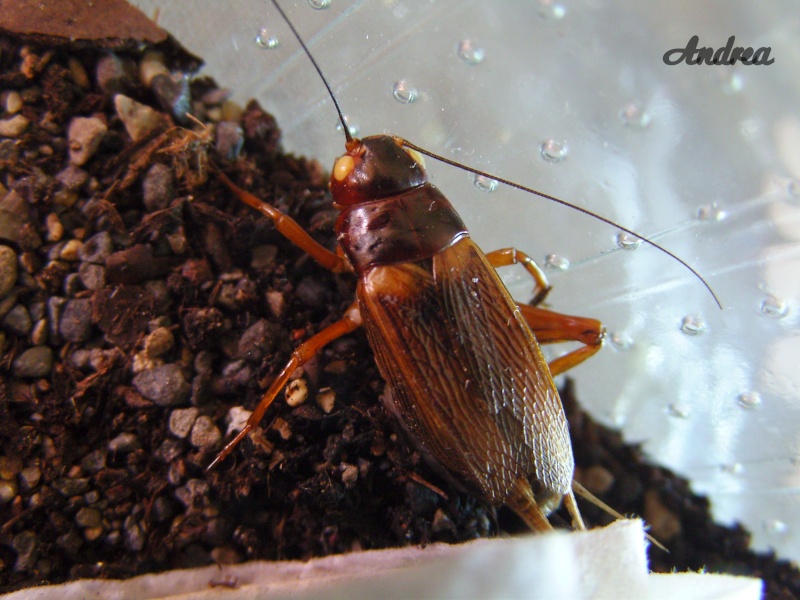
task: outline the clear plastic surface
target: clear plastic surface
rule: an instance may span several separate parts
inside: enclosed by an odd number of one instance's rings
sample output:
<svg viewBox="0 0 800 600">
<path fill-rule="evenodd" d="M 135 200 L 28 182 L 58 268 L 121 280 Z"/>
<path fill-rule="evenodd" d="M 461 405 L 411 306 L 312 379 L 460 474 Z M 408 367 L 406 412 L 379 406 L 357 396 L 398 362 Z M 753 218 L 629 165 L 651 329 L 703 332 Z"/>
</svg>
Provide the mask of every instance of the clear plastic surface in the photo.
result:
<svg viewBox="0 0 800 600">
<path fill-rule="evenodd" d="M 548 301 L 554 309 L 602 319 L 609 332 L 607 348 L 569 374 L 577 380 L 579 398 L 597 419 L 621 429 L 627 441 L 641 443 L 649 459 L 690 478 L 694 491 L 709 496 L 718 522 L 741 522 L 752 532 L 755 549 L 775 549 L 780 556 L 800 561 L 800 13 L 792 0 L 752 3 L 730 0 L 638 2 L 602 0 L 546 1 L 416 0 L 352 1 L 283 0 L 282 4 L 316 57 L 358 135 L 390 132 L 444 155 L 583 206 L 657 241 L 694 266 L 708 281 L 724 305 L 721 311 L 701 283 L 676 261 L 607 225 L 531 196 L 428 160 L 429 174 L 458 209 L 485 251 L 514 245 L 546 265 L 554 289 Z M 316 73 L 268 1 L 187 4 L 142 0 L 136 3 L 150 14 L 159 6 L 161 24 L 208 61 L 206 71 L 244 100 L 253 96 L 278 117 L 287 149 L 317 158 L 327 167 L 344 150 L 336 114 Z M 770 47 L 771 66 L 664 64 L 664 52 L 685 46 L 694 34 L 702 45 L 720 49 L 735 34 L 735 46 Z M 533 286 L 523 271 L 511 268 L 503 275 L 516 297 L 525 300 Z"/>
</svg>

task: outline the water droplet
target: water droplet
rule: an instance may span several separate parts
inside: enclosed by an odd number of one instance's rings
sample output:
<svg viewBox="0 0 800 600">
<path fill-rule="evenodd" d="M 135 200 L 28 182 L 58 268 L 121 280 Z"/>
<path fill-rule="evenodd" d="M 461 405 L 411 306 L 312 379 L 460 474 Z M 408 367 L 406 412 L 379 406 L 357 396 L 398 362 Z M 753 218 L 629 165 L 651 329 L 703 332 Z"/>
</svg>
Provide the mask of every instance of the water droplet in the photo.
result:
<svg viewBox="0 0 800 600">
<path fill-rule="evenodd" d="M 400 104 L 410 104 L 416 101 L 418 97 L 418 91 L 405 80 L 399 80 L 394 84 L 393 91 L 393 96 Z"/>
<path fill-rule="evenodd" d="M 765 522 L 765 529 L 768 531 L 779 534 L 784 534 L 788 531 L 789 527 L 784 521 L 776 519 Z"/>
<path fill-rule="evenodd" d="M 499 183 L 495 180 L 482 175 L 475 174 L 473 178 L 473 182 L 475 186 L 479 189 L 484 192 L 490 193 L 494 191 L 498 188 Z"/>
<path fill-rule="evenodd" d="M 557 270 L 564 271 L 570 268 L 570 263 L 569 259 L 563 256 L 555 254 L 551 254 L 546 257 L 545 262 L 545 267 L 552 270 Z"/>
<path fill-rule="evenodd" d="M 325 9 L 329 7 L 331 3 L 331 0 L 308 0 L 309 6 L 314 9 L 319 10 Z"/>
<path fill-rule="evenodd" d="M 741 394 L 737 397 L 737 401 L 740 406 L 745 409 L 751 410 L 756 408 L 761 405 L 762 401 L 760 394 L 757 392 L 749 391 Z"/>
<path fill-rule="evenodd" d="M 775 297 L 770 295 L 762 301 L 760 309 L 763 315 L 775 318 L 783 318 L 789 313 L 789 307 L 785 302 Z"/>
<path fill-rule="evenodd" d="M 795 178 L 791 178 L 786 186 L 786 191 L 789 198 L 791 200 L 794 202 L 800 201 L 800 180 Z"/>
<path fill-rule="evenodd" d="M 552 0 L 539 0 L 539 5 L 538 14 L 542 17 L 549 20 L 560 20 L 565 16 L 566 10 L 564 6 Z"/>
<path fill-rule="evenodd" d="M 349 117 L 345 114 L 344 119 L 347 124 L 350 135 L 356 137 L 360 134 L 360 129 L 358 125 L 351 123 Z M 337 121 L 335 127 L 338 132 L 343 133 L 343 128 L 341 122 Z"/>
<path fill-rule="evenodd" d="M 724 473 L 733 475 L 737 475 L 742 473 L 744 469 L 743 465 L 740 463 L 730 463 L 728 464 L 724 464 L 720 466 L 720 470 Z"/>
<path fill-rule="evenodd" d="M 701 318 L 694 316 L 687 316 L 683 318 L 681 326 L 681 332 L 687 335 L 692 336 L 700 335 L 706 331 L 706 324 Z"/>
<path fill-rule="evenodd" d="M 625 333 L 614 332 L 609 335 L 609 341 L 612 346 L 619 351 L 626 351 L 633 347 L 634 343 L 633 339 L 629 335 Z"/>
<path fill-rule="evenodd" d="M 271 35 L 270 31 L 266 27 L 262 27 L 259 31 L 255 39 L 256 44 L 261 48 L 266 49 L 273 49 L 279 47 L 279 40 Z"/>
<path fill-rule="evenodd" d="M 541 147 L 541 156 L 546 162 L 557 163 L 565 160 L 568 154 L 568 148 L 565 142 L 559 142 L 551 139 L 544 142 Z"/>
<path fill-rule="evenodd" d="M 699 221 L 718 222 L 723 220 L 727 217 L 727 212 L 719 206 L 717 202 L 713 202 L 699 207 L 696 214 Z"/>
<path fill-rule="evenodd" d="M 676 418 L 685 419 L 690 416 L 690 410 L 688 406 L 682 404 L 676 403 L 671 403 L 667 408 L 667 414 L 672 417 Z"/>
<path fill-rule="evenodd" d="M 467 64 L 472 65 L 478 65 L 485 59 L 485 50 L 470 39 L 465 39 L 460 42 L 458 48 L 458 55 L 461 60 Z"/>
<path fill-rule="evenodd" d="M 641 243 L 640 239 L 625 232 L 621 232 L 616 237 L 616 242 L 619 248 L 629 251 L 635 250 L 639 247 Z"/>
<path fill-rule="evenodd" d="M 643 129 L 649 126 L 650 122 L 650 115 L 642 107 L 635 103 L 629 103 L 622 108 L 619 113 L 619 117 L 623 124 L 632 128 Z"/>
</svg>

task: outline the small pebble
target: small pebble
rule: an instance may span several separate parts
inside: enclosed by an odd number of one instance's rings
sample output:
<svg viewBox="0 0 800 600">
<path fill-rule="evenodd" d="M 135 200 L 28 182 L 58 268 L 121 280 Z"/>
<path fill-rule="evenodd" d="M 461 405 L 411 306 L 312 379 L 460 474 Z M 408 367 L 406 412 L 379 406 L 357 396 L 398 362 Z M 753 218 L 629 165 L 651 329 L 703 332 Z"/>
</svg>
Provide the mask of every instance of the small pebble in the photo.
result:
<svg viewBox="0 0 800 600">
<path fill-rule="evenodd" d="M 106 125 L 99 119 L 95 117 L 74 117 L 71 121 L 68 130 L 68 136 L 70 163 L 77 166 L 81 166 L 87 163 L 98 148 L 108 129 Z"/>
<path fill-rule="evenodd" d="M 271 429 L 277 431 L 281 438 L 285 441 L 290 439 L 292 435 L 291 427 L 287 421 L 280 417 L 277 417 L 272 425 Z"/>
<path fill-rule="evenodd" d="M 352 464 L 347 464 L 344 468 L 341 475 L 342 481 L 347 487 L 353 486 L 356 482 L 358 478 L 359 471 L 357 466 Z"/>
<path fill-rule="evenodd" d="M 150 87 L 153 78 L 159 75 L 169 75 L 169 70 L 165 65 L 162 53 L 150 51 L 144 55 L 139 64 L 139 74 L 141 82 L 146 86 Z"/>
<path fill-rule="evenodd" d="M 21 304 L 17 304 L 6 314 L 2 321 L 3 328 L 14 334 L 25 338 L 30 332 L 32 328 L 32 321 L 26 307 Z"/>
<path fill-rule="evenodd" d="M 228 424 L 226 436 L 229 436 L 233 433 L 237 433 L 243 429 L 252 413 L 253 412 L 248 410 L 241 406 L 235 406 L 230 409 L 226 417 L 226 421 Z"/>
<path fill-rule="evenodd" d="M 39 539 L 35 532 L 28 530 L 24 530 L 14 536 L 12 544 L 17 553 L 16 563 L 13 567 L 15 572 L 32 570 L 35 565 L 39 552 Z"/>
<path fill-rule="evenodd" d="M 49 346 L 34 346 L 25 351 L 14 360 L 13 365 L 13 371 L 16 376 L 22 378 L 40 378 L 47 377 L 53 368 L 54 358 L 52 350 Z"/>
<path fill-rule="evenodd" d="M 22 470 L 19 475 L 20 486 L 23 491 L 28 492 L 36 487 L 41 479 L 42 473 L 41 469 L 37 466 L 30 466 L 23 469 Z"/>
<path fill-rule="evenodd" d="M 106 267 L 101 265 L 90 263 L 83 263 L 79 265 L 78 273 L 81 283 L 89 290 L 97 290 L 106 286 Z"/>
<path fill-rule="evenodd" d="M 117 94 L 114 99 L 117 114 L 122 121 L 128 133 L 134 142 L 138 141 L 148 135 L 164 122 L 164 117 L 158 112 L 149 106 L 139 103 L 128 97 L 121 94 Z"/>
<path fill-rule="evenodd" d="M 212 450 L 218 448 L 222 440 L 222 434 L 209 416 L 200 416 L 195 422 L 192 428 L 190 441 L 192 445 L 201 450 Z"/>
<path fill-rule="evenodd" d="M 70 239 L 64 245 L 60 253 L 59 258 L 65 261 L 72 262 L 79 260 L 81 250 L 84 243 L 76 239 Z"/>
<path fill-rule="evenodd" d="M 143 195 L 143 201 L 148 211 L 153 212 L 167 208 L 171 204 L 175 194 L 172 170 L 167 165 L 160 163 L 155 163 L 150 167 L 145 176 L 142 183 Z"/>
<path fill-rule="evenodd" d="M 71 342 L 82 342 L 86 341 L 90 338 L 92 325 L 91 320 L 91 299 L 74 299 L 69 301 L 65 304 L 60 323 L 60 332 L 64 339 Z"/>
<path fill-rule="evenodd" d="M 13 249 L 7 246 L 0 245 L 0 298 L 5 297 L 13 288 L 16 283 L 17 277 L 17 256 Z"/>
<path fill-rule="evenodd" d="M 332 411 L 335 404 L 336 394 L 334 390 L 329 387 L 326 387 L 319 390 L 316 399 L 317 403 L 324 413 L 328 414 Z"/>
<path fill-rule="evenodd" d="M 188 508 L 199 505 L 201 506 L 207 503 L 207 498 L 209 491 L 209 486 L 206 481 L 199 479 L 190 479 L 185 485 L 175 490 L 175 495 L 180 502 Z"/>
<path fill-rule="evenodd" d="M 186 123 L 186 114 L 191 111 L 191 97 L 188 76 L 181 74 L 170 75 L 169 73 L 161 73 L 154 76 L 150 81 L 150 86 L 159 101 L 160 105 L 174 116 L 178 122 Z"/>
<path fill-rule="evenodd" d="M 8 118 L 0 120 L 0 137 L 16 138 L 24 132 L 28 128 L 30 121 L 21 114 L 18 114 Z"/>
<path fill-rule="evenodd" d="M 87 90 L 90 86 L 90 83 L 88 75 L 81 61 L 74 57 L 70 57 L 68 63 L 68 64 L 73 81 L 80 87 Z"/>
<path fill-rule="evenodd" d="M 98 60 L 95 75 L 97 83 L 101 90 L 110 95 L 121 92 L 129 86 L 132 79 L 131 75 L 133 70 L 131 63 L 110 52 Z"/>
<path fill-rule="evenodd" d="M 308 395 L 308 387 L 305 379 L 300 378 L 289 382 L 286 388 L 285 395 L 287 404 L 292 407 L 298 406 L 304 403 Z"/>
<path fill-rule="evenodd" d="M 128 549 L 133 552 L 139 552 L 144 546 L 146 536 L 140 524 L 133 515 L 131 515 L 125 519 L 123 527 L 125 544 Z"/>
<path fill-rule="evenodd" d="M 102 526 L 102 514 L 98 509 L 91 507 L 84 507 L 79 509 L 75 516 L 75 524 L 82 528 L 94 528 Z"/>
<path fill-rule="evenodd" d="M 110 234 L 107 230 L 94 235 L 84 242 L 78 253 L 78 257 L 82 262 L 103 264 L 113 251 L 113 242 Z"/>
<path fill-rule="evenodd" d="M 22 109 L 24 103 L 20 94 L 16 91 L 12 90 L 6 95 L 5 102 L 5 107 L 6 111 L 10 114 L 14 114 L 18 112 Z"/>
<path fill-rule="evenodd" d="M 63 496 L 69 498 L 73 496 L 84 494 L 88 490 L 89 484 L 89 480 L 86 478 L 72 478 L 66 477 L 64 478 L 56 479 L 51 484 L 53 488 Z"/>
<path fill-rule="evenodd" d="M 4 480 L 0 480 L 0 503 L 7 503 L 14 499 L 17 494 L 17 486 L 15 482 L 11 481 Z"/>
<path fill-rule="evenodd" d="M 175 341 L 174 336 L 168 327 L 159 327 L 149 334 L 145 340 L 144 349 L 148 356 L 153 357 L 159 357 L 163 355 L 173 348 Z"/>
<path fill-rule="evenodd" d="M 84 457 L 81 462 L 81 468 L 88 473 L 96 473 L 102 470 L 106 465 L 106 451 L 102 449 L 98 449 L 91 452 Z"/>
<path fill-rule="evenodd" d="M 140 372 L 133 378 L 133 385 L 141 395 L 161 406 L 176 406 L 185 403 L 192 388 L 184 376 L 182 368 L 177 364 L 171 363 Z"/>
<path fill-rule="evenodd" d="M 70 164 L 61 171 L 55 176 L 56 180 L 60 182 L 67 190 L 74 191 L 82 187 L 89 180 L 89 174 L 84 170 L 74 165 Z"/>
<path fill-rule="evenodd" d="M 136 435 L 132 433 L 123 432 L 108 442 L 107 448 L 109 452 L 116 453 L 127 453 L 139 449 L 141 445 Z"/>
<path fill-rule="evenodd" d="M 244 136 L 242 128 L 236 123 L 228 121 L 223 121 L 218 124 L 216 130 L 216 147 L 219 154 L 229 160 L 235 160 L 241 152 L 244 142 Z"/>
<path fill-rule="evenodd" d="M 47 236 L 47 241 L 52 242 L 57 242 L 61 240 L 64 234 L 64 227 L 56 213 L 48 213 L 46 218 Z"/>
<path fill-rule="evenodd" d="M 189 434 L 199 415 L 199 409 L 192 407 L 184 409 L 176 409 L 171 412 L 169 419 L 169 429 L 172 434 L 179 438 L 183 439 Z"/>
<path fill-rule="evenodd" d="M 431 528 L 434 533 L 442 533 L 446 531 L 454 533 L 456 532 L 456 527 L 452 520 L 445 511 L 439 508 L 435 511 L 432 523 Z"/>
<path fill-rule="evenodd" d="M 47 319 L 43 318 L 35 322 L 31 334 L 31 342 L 36 346 L 41 346 L 45 344 L 47 340 L 48 330 L 48 324 Z"/>
</svg>

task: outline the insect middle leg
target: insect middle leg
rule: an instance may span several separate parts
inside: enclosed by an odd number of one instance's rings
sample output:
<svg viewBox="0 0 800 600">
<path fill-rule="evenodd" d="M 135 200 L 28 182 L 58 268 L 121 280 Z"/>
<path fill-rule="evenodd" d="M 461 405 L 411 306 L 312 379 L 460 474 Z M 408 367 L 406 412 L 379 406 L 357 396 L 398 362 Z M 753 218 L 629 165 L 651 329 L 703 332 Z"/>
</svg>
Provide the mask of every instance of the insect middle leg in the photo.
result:
<svg viewBox="0 0 800 600">
<path fill-rule="evenodd" d="M 576 341 L 585 345 L 549 363 L 550 372 L 554 377 L 581 363 L 599 351 L 602 345 L 605 330 L 601 322 L 595 319 L 566 315 L 535 306 L 544 300 L 551 288 L 543 271 L 529 255 L 514 248 L 507 248 L 487 253 L 487 258 L 495 268 L 515 264 L 521 264 L 533 278 L 536 284 L 532 304 L 518 304 L 520 311 L 540 344 Z"/>
<path fill-rule="evenodd" d="M 228 455 L 261 421 L 267 409 L 287 382 L 294 371 L 312 358 L 327 344 L 353 331 L 362 325 L 363 321 L 356 302 L 352 303 L 342 318 L 308 339 L 294 350 L 289 361 L 263 395 L 258 405 L 249 418 L 243 429 L 222 450 L 207 468 L 212 469 Z"/>
</svg>

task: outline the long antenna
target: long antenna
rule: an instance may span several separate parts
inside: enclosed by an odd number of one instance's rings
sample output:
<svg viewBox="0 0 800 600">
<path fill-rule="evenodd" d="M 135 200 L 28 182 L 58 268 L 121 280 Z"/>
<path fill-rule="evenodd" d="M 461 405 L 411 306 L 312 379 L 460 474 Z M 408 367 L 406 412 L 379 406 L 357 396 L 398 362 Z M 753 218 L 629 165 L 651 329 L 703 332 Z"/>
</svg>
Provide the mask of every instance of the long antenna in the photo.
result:
<svg viewBox="0 0 800 600">
<path fill-rule="evenodd" d="M 295 37 L 299 43 L 323 82 L 332 100 L 337 112 L 345 134 L 347 144 L 351 143 L 353 139 L 350 133 L 346 120 L 336 97 L 322 71 L 308 48 L 290 20 L 284 12 L 276 0 L 271 1 L 289 27 Z"/>
<path fill-rule="evenodd" d="M 718 297 L 705 279 L 692 267 L 685 261 L 667 249 L 646 237 L 611 220 L 584 208 L 534 189 L 468 166 L 429 151 L 403 139 L 404 146 L 441 162 L 502 183 L 572 209 L 618 229 L 643 241 L 675 260 L 687 269 L 701 282 L 711 295 L 718 307 L 722 310 L 722 305 Z M 296 29 L 276 0 L 270 0 L 287 24 L 309 59 L 324 84 L 335 107 L 344 131 L 348 145 L 352 144 L 353 139 L 338 101 L 321 69 Z"/>
<path fill-rule="evenodd" d="M 672 258 L 689 270 L 707 289 L 720 309 L 723 308 L 719 299 L 708 283 L 692 266 L 669 250 L 648 238 L 609 219 L 591 211 L 566 201 L 517 183 L 465 165 L 429 151 L 403 139 L 403 145 L 407 147 L 444 163 L 496 181 L 526 192 L 533 194 L 550 201 L 572 209 L 618 229 L 643 241 Z"/>
</svg>

